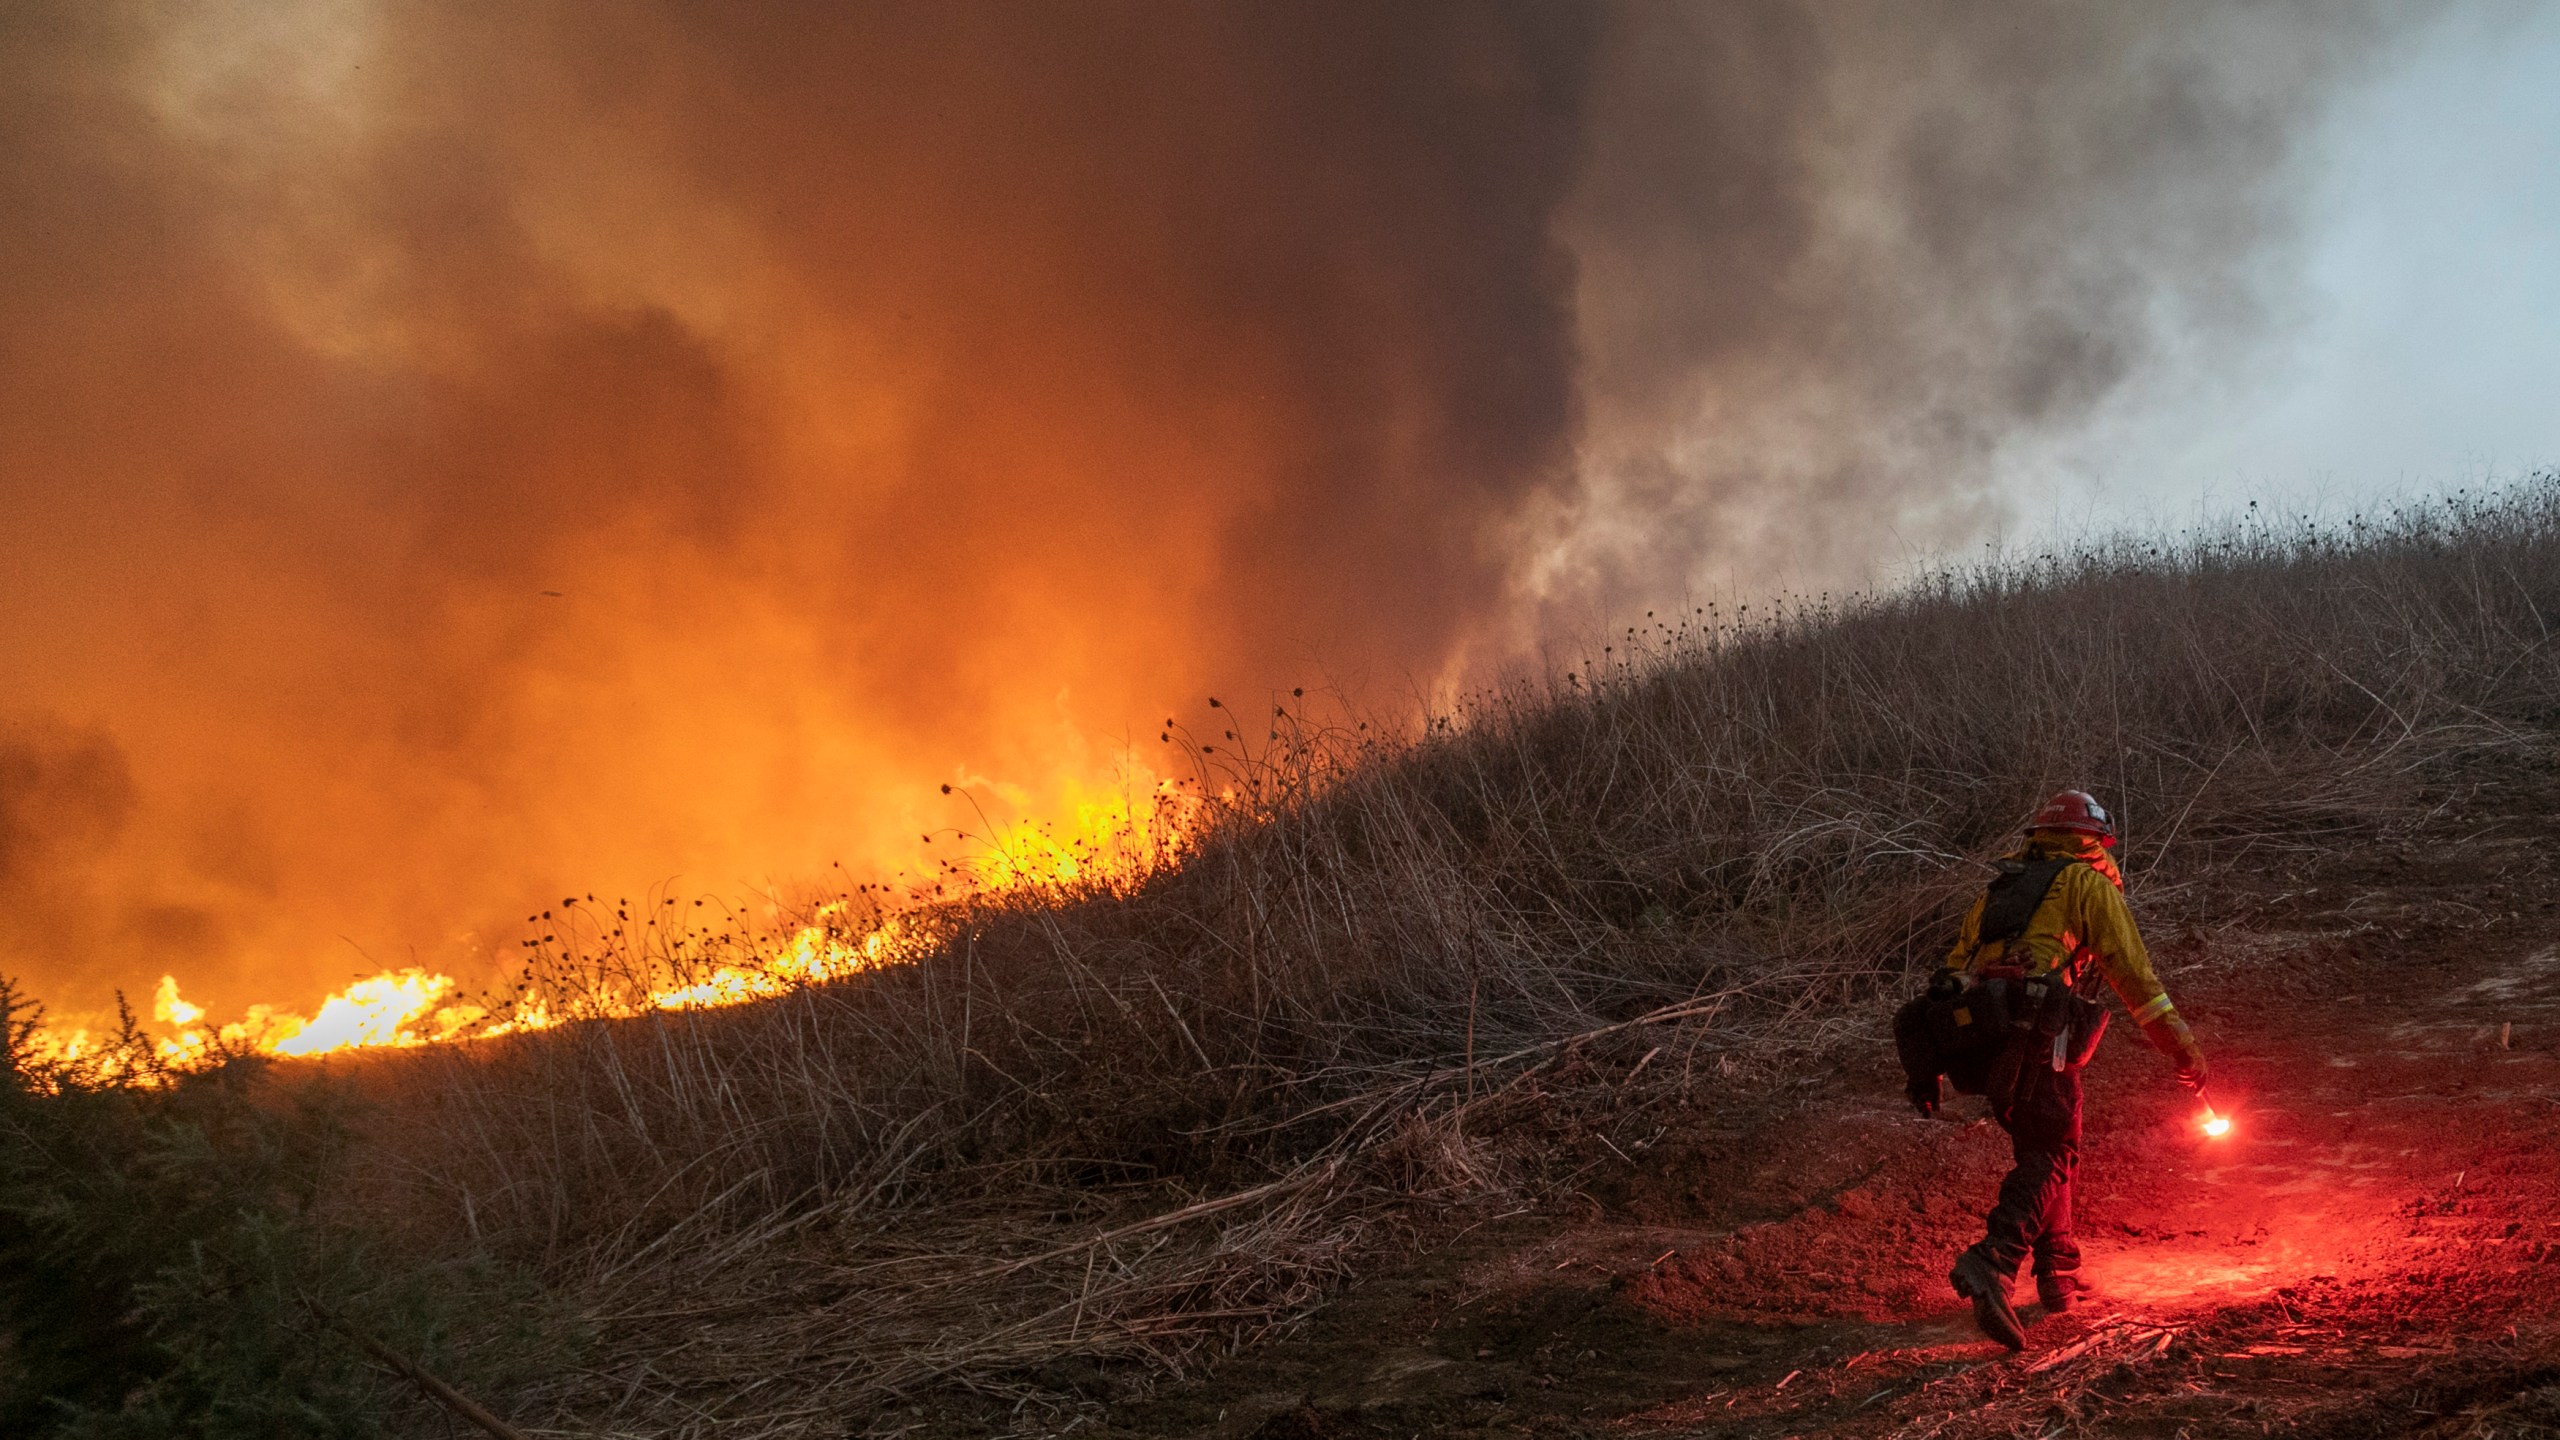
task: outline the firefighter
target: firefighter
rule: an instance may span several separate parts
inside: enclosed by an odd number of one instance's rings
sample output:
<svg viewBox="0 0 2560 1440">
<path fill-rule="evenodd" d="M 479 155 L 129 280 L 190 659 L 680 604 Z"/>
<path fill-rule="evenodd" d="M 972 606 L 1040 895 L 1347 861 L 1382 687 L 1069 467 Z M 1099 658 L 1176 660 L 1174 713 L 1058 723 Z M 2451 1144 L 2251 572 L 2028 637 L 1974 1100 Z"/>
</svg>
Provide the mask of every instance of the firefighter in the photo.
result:
<svg viewBox="0 0 2560 1440">
<path fill-rule="evenodd" d="M 2105 1009 L 2087 999 L 2093 974 L 2104 975 L 2153 1046 L 2175 1063 L 2178 1083 L 2201 1098 L 2207 1073 L 2202 1051 L 2156 976 L 2122 891 L 2123 876 L 2110 852 L 2118 840 L 2112 818 L 2086 791 L 2064 790 L 2047 801 L 2031 820 L 2026 842 L 1999 864 L 2001 872 L 1968 911 L 1955 944 L 1929 989 L 1944 1013 L 1999 1012 L 2007 1031 L 1996 1048 L 1949 1054 L 1948 1073 L 1962 1090 L 1985 1094 L 2013 1143 L 2014 1167 L 2001 1186 L 1983 1239 L 1961 1255 L 1949 1278 L 1985 1334 L 2015 1350 L 2024 1347 L 2024 1330 L 2007 1292 L 2020 1264 L 2032 1258 L 2039 1302 L 2047 1316 L 2070 1308 L 2079 1289 L 2079 1250 L 2072 1232 L 2072 1194 L 2082 1135 L 2082 1070 L 2105 1026 Z M 1909 1095 L 1923 1118 L 1935 1114 L 1940 1097 L 1938 1075 L 1913 1073 Z"/>
</svg>

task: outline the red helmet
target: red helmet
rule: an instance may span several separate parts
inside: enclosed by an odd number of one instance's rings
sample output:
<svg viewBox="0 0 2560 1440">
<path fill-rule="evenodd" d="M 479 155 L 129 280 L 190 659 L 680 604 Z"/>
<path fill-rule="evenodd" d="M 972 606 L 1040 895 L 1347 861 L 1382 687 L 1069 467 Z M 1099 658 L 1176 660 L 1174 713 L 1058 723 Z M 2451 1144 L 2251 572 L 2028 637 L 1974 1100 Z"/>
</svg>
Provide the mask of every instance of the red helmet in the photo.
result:
<svg viewBox="0 0 2560 1440">
<path fill-rule="evenodd" d="M 2080 790 L 2062 790 L 2048 799 L 2030 822 L 2030 830 L 2058 830 L 2096 836 L 2102 845 L 2113 846 L 2117 840 L 2115 825 L 2109 812 L 2088 793 Z"/>
</svg>

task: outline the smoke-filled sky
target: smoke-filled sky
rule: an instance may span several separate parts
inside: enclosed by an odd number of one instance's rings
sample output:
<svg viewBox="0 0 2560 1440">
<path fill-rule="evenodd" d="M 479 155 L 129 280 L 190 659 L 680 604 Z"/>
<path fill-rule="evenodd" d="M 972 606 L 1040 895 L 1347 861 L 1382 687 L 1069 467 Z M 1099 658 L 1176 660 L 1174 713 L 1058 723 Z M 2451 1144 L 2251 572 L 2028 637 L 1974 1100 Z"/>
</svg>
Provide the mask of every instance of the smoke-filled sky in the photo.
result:
<svg viewBox="0 0 2560 1440">
<path fill-rule="evenodd" d="M 2338 120 L 2444 28 L 2415 7 L 2334 4 L 765 4 L 38 1 L 0 19 L 0 965 L 73 1010 L 172 970 L 214 1007 L 307 1002 L 355 974 L 413 961 L 460 971 L 560 894 L 738 886 L 910 862 L 919 830 L 966 820 L 937 789 L 960 780 L 1034 815 L 1211 693 L 1323 685 L 1370 705 L 1488 671 L 1616 610 L 1711 587 L 1835 583 L 1896 552 L 1962 543 L 2016 510 L 2018 457 L 2065 450 L 2150 397 L 2283 354 L 2301 333 Z"/>
<path fill-rule="evenodd" d="M 2303 145 L 2298 246 L 2281 253 L 2284 283 L 2273 292 L 2285 318 L 2241 366 L 2220 365 L 2127 388 L 2106 417 L 2057 447 L 2062 467 L 2117 513 L 2190 519 L 2198 496 L 2225 510 L 2272 494 L 2339 512 L 2386 497 L 2494 482 L 2560 462 L 2560 96 L 2560 7 L 2528 0 L 2454 7 L 2441 21 L 2398 36 L 2366 83 L 2342 91 Z"/>
</svg>

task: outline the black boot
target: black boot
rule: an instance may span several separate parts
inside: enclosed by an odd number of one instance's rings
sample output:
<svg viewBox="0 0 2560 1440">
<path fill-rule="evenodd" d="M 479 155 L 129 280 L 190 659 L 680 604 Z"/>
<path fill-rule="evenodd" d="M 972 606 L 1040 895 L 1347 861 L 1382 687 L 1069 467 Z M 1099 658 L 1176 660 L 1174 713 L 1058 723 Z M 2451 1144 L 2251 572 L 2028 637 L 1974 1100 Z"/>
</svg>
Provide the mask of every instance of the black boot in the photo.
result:
<svg viewBox="0 0 2560 1440">
<path fill-rule="evenodd" d="M 2090 1288 L 2073 1273 L 2040 1273 L 2035 1277 L 2039 1302 L 2046 1315 L 2058 1315 L 2072 1308 L 2080 1294 Z"/>
<path fill-rule="evenodd" d="M 2023 1328 L 2007 1294 L 2007 1284 L 1990 1263 L 1974 1251 L 1968 1250 L 1959 1259 L 1950 1275 L 1950 1280 L 1958 1294 L 1970 1300 L 1977 1325 L 1985 1335 L 2012 1350 L 2024 1350 L 2025 1338 Z"/>
</svg>

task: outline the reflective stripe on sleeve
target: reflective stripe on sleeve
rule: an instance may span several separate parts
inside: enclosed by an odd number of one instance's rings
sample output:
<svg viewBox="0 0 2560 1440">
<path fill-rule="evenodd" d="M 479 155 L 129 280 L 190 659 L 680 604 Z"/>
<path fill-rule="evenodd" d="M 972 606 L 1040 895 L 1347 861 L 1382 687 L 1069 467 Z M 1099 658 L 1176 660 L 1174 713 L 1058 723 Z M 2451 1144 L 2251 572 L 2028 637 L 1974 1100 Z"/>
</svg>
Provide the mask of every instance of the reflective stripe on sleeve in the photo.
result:
<svg viewBox="0 0 2560 1440">
<path fill-rule="evenodd" d="M 2157 996 L 2133 1013 L 2132 1019 L 2137 1024 L 2146 1024 L 2159 1017 L 2170 1012 L 2173 1008 L 2170 997 L 2164 993 Z"/>
</svg>

